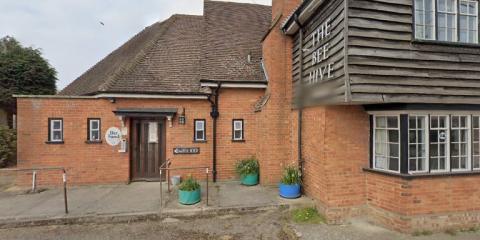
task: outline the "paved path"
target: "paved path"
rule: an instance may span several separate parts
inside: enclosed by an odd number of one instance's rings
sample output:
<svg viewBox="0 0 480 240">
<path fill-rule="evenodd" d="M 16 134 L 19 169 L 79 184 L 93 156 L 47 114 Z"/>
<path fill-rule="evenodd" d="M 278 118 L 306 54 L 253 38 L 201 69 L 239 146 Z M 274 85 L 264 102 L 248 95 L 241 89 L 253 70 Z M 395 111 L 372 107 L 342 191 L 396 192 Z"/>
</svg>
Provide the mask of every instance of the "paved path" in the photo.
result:
<svg viewBox="0 0 480 240">
<path fill-rule="evenodd" d="M 35 220 L 62 219 L 71 219 L 84 217 L 107 216 L 127 216 L 131 214 L 139 216 L 151 214 L 158 214 L 160 210 L 160 188 L 159 183 L 134 183 L 127 185 L 112 185 L 76 187 L 68 189 L 68 196 L 69 214 L 65 215 L 64 208 L 63 189 L 54 189 L 32 194 L 20 194 L 16 192 L 0 192 L 0 226 L 4 223 Z M 164 184 L 164 206 L 162 213 L 167 214 L 197 214 L 201 212 L 215 211 L 225 209 L 241 209 L 273 207 L 296 204 L 312 204 L 311 200 L 304 198 L 288 201 L 278 197 L 276 188 L 259 186 L 245 187 L 236 182 L 224 182 L 216 184 L 210 184 L 209 198 L 210 204 L 206 207 L 206 187 L 202 186 L 202 202 L 192 206 L 183 206 L 178 203 L 176 192 L 168 193 Z"/>
</svg>

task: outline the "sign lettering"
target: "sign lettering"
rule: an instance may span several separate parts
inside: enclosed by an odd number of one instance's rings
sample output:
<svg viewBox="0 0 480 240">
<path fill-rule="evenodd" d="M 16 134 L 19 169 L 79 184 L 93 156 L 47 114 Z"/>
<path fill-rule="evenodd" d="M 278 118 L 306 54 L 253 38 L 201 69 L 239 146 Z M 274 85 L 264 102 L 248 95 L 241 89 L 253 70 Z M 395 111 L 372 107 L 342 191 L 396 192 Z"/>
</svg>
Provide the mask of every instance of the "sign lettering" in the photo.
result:
<svg viewBox="0 0 480 240">
<path fill-rule="evenodd" d="M 333 62 L 329 62 L 325 63 L 330 57 L 329 53 L 330 49 L 330 43 L 326 42 L 331 34 L 331 19 L 329 18 L 319 26 L 311 35 L 313 48 L 317 47 L 319 44 L 323 44 L 315 50 L 312 54 L 312 58 L 311 62 L 312 66 L 321 65 L 314 68 L 309 74 L 309 78 L 307 82 L 308 85 L 314 84 L 325 79 L 329 79 L 333 77 L 333 73 L 334 69 Z"/>
<path fill-rule="evenodd" d="M 187 148 L 185 147 L 176 147 L 178 148 L 174 148 L 174 154 L 199 154 L 200 152 L 200 148 L 196 147 Z"/>
</svg>

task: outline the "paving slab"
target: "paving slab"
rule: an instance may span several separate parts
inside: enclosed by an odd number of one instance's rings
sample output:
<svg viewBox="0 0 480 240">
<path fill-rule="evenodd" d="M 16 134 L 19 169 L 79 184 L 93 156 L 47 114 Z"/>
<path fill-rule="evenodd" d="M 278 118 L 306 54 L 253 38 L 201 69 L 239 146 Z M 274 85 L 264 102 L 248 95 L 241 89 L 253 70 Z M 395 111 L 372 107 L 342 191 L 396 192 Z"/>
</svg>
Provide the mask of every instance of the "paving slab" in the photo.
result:
<svg viewBox="0 0 480 240">
<path fill-rule="evenodd" d="M 104 185 L 73 187 L 68 189 L 68 198 L 69 214 L 65 214 L 64 209 L 63 189 L 49 189 L 40 193 L 26 194 L 22 192 L 0 192 L 0 226 L 15 226 L 15 223 L 31 225 L 40 224 L 64 224 L 74 222 L 91 222 L 98 221 L 107 222 L 114 219 L 130 221 L 135 219 L 184 216 L 190 216 L 202 214 L 212 214 L 263 210 L 300 205 L 313 205 L 313 201 L 304 197 L 293 200 L 286 200 L 279 197 L 277 187 L 265 186 L 242 186 L 237 182 L 230 182 L 210 183 L 208 191 L 209 199 L 207 206 L 207 189 L 205 183 L 201 184 L 202 188 L 202 201 L 196 205 L 187 206 L 179 204 L 178 199 L 177 189 L 173 187 L 169 193 L 165 182 L 162 186 L 163 205 L 160 204 L 160 184 L 156 182 L 138 182 L 125 185 Z"/>
</svg>

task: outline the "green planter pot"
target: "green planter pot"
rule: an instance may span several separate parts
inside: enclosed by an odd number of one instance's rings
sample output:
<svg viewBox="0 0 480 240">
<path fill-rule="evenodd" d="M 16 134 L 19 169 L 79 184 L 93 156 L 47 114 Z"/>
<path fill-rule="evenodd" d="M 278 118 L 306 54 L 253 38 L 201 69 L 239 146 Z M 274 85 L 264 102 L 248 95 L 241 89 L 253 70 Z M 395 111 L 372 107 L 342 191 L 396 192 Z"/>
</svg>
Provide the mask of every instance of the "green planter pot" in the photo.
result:
<svg viewBox="0 0 480 240">
<path fill-rule="evenodd" d="M 179 190 L 178 192 L 179 198 L 179 202 L 184 205 L 192 205 L 197 203 L 200 202 L 201 198 L 201 190 L 199 187 L 199 189 L 192 191 L 185 191 Z"/>
<path fill-rule="evenodd" d="M 258 173 L 256 174 L 250 174 L 241 176 L 241 184 L 243 185 L 250 186 L 257 185 L 258 183 Z"/>
</svg>

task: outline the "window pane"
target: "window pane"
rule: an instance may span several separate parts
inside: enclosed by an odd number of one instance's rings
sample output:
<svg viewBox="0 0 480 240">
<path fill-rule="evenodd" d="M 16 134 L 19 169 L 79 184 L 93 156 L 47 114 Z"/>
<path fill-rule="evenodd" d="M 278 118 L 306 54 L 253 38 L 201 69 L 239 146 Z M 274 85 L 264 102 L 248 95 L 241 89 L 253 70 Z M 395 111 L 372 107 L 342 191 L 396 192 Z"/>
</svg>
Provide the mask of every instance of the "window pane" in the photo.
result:
<svg viewBox="0 0 480 240">
<path fill-rule="evenodd" d="M 95 130 L 99 128 L 99 124 L 97 120 L 93 120 L 95 121 L 91 121 L 91 129 L 95 129 Z"/>
<path fill-rule="evenodd" d="M 460 13 L 465 14 L 463 13 L 468 13 L 468 3 L 465 1 L 460 1 Z"/>
<path fill-rule="evenodd" d="M 242 132 L 237 130 L 238 131 L 234 131 L 234 139 L 242 139 Z"/>
<path fill-rule="evenodd" d="M 204 122 L 202 121 L 196 121 L 196 129 L 199 130 L 203 130 L 204 128 Z"/>
<path fill-rule="evenodd" d="M 203 133 L 205 132 L 201 131 L 197 131 L 196 134 L 196 140 L 204 140 Z"/>
<path fill-rule="evenodd" d="M 53 121 L 53 129 L 61 129 L 61 122 L 59 121 Z"/>
<path fill-rule="evenodd" d="M 238 129 L 242 129 L 242 122 L 240 121 L 235 121 L 234 126 L 235 124 L 235 129 L 240 130 Z"/>
<path fill-rule="evenodd" d="M 388 120 L 388 128 L 397 128 L 398 126 L 398 117 L 388 117 L 387 122 Z"/>
<path fill-rule="evenodd" d="M 99 140 L 100 139 L 99 136 L 99 131 L 92 131 L 91 135 L 92 133 L 91 140 Z"/>
<path fill-rule="evenodd" d="M 386 128 L 387 124 L 386 123 L 386 117 L 376 117 L 376 127 L 379 128 Z"/>
<path fill-rule="evenodd" d="M 389 158 L 389 170 L 394 171 L 398 171 L 399 169 L 399 158 L 391 158 L 393 157 Z"/>
<path fill-rule="evenodd" d="M 53 131 L 53 135 L 52 138 L 53 136 L 52 140 L 62 140 L 61 131 Z"/>
<path fill-rule="evenodd" d="M 446 7 L 445 0 L 438 0 L 438 10 L 441 11 L 445 11 L 446 9 Z"/>
</svg>

